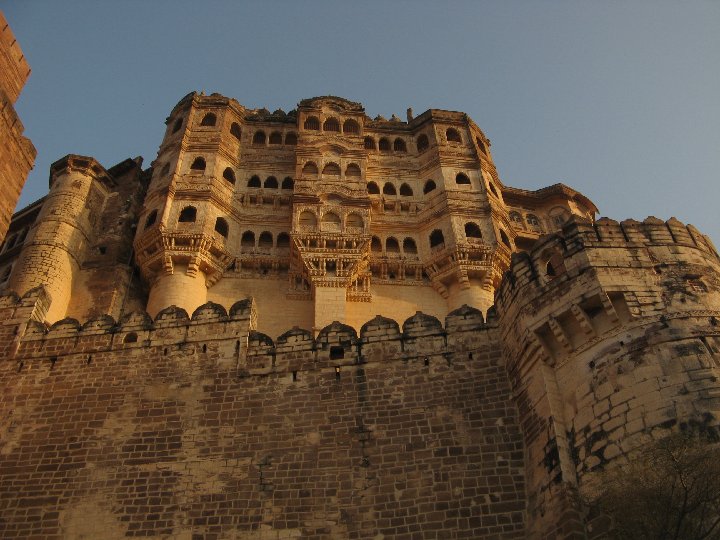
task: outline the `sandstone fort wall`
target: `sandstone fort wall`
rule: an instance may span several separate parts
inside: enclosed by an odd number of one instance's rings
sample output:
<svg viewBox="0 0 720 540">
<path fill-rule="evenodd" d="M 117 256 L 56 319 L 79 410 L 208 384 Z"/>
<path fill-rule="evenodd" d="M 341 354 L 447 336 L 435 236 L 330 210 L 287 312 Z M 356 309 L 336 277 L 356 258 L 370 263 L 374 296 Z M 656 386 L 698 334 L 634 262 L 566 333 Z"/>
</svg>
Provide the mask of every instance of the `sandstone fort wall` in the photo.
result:
<svg viewBox="0 0 720 540">
<path fill-rule="evenodd" d="M 0 370 L 4 392 L 0 400 L 4 433 L 0 464 L 1 529 L 3 537 L 55 536 L 119 538 L 129 536 L 272 538 L 366 538 L 370 537 L 517 538 L 523 537 L 524 479 L 522 437 L 498 345 L 496 323 L 484 323 L 480 312 L 466 308 L 448 316 L 444 329 L 438 319 L 418 313 L 400 328 L 395 321 L 378 317 L 368 322 L 358 336 L 351 327 L 337 323 L 323 329 L 315 339 L 310 332 L 294 328 L 274 341 L 253 330 L 256 315 L 252 301 L 236 303 L 228 316 L 222 307 L 209 303 L 190 318 L 182 311 L 168 308 L 153 321 L 146 314 L 134 314 L 117 323 L 107 316 L 80 326 L 73 320 L 59 321 L 49 329 L 27 318 L 41 319 L 48 297 L 40 289 L 19 300 L 11 296 L 2 298 L 2 343 L 10 343 Z"/>
</svg>

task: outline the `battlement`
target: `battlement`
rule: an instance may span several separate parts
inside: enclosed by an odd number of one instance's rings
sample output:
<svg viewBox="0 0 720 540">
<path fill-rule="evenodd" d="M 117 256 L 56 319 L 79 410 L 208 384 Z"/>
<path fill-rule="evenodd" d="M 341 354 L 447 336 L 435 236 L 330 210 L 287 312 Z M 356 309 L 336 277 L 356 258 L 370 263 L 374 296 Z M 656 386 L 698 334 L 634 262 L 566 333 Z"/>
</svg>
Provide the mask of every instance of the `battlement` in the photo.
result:
<svg viewBox="0 0 720 540">
<path fill-rule="evenodd" d="M 437 318 L 419 312 L 405 321 L 402 327 L 394 320 L 378 316 L 364 324 L 358 334 L 354 328 L 336 321 L 322 329 L 314 339 L 310 331 L 294 327 L 275 339 L 255 330 L 258 310 L 252 298 L 237 301 L 227 312 L 220 304 L 208 302 L 195 310 L 190 317 L 184 309 L 173 306 L 164 309 L 153 319 L 145 312 L 133 312 L 116 321 L 107 314 L 82 323 L 73 318 L 66 318 L 49 325 L 40 321 L 51 300 L 41 286 L 20 298 L 14 292 L 0 296 L 0 316 L 13 328 L 4 332 L 15 337 L 14 351 L 5 357 L 20 362 L 41 356 L 63 357 L 125 350 L 142 358 L 138 349 L 168 348 L 199 347 L 206 350 L 234 343 L 236 354 L 231 355 L 245 375 L 253 375 L 355 365 L 389 359 L 430 361 L 444 358 L 450 353 L 472 349 L 480 341 L 496 341 L 496 335 L 486 333 L 496 329 L 496 320 L 491 316 L 487 322 L 480 311 L 465 305 L 447 315 L 444 326 Z"/>
<path fill-rule="evenodd" d="M 517 296 L 519 291 L 530 285 L 539 294 L 551 285 L 579 275 L 592 268 L 609 267 L 652 268 L 678 264 L 686 266 L 716 264 L 720 263 L 720 257 L 712 242 L 692 225 L 685 225 L 673 217 L 666 222 L 650 216 L 642 222 L 627 220 L 619 222 L 606 218 L 602 218 L 593 223 L 574 216 L 563 227 L 561 233 L 548 235 L 540 239 L 529 253 L 516 253 L 512 255 L 510 267 L 496 294 L 496 304 L 500 310 L 507 310 Z"/>
</svg>

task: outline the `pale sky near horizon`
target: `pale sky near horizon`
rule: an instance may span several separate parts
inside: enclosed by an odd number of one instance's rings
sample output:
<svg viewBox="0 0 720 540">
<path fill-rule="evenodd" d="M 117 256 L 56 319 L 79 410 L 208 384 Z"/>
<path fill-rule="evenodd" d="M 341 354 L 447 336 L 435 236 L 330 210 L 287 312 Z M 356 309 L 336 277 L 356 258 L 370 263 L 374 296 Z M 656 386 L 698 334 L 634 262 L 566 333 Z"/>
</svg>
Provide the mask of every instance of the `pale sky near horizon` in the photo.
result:
<svg viewBox="0 0 720 540">
<path fill-rule="evenodd" d="M 248 107 L 291 110 L 301 99 L 319 95 L 338 95 L 363 104 L 368 115 L 404 116 L 409 106 L 418 114 L 430 108 L 466 111 L 492 140 L 492 155 L 504 184 L 533 190 L 561 181 L 587 195 L 599 207 L 601 217 L 642 219 L 650 215 L 693 223 L 720 245 L 717 205 L 720 195 L 720 1 L 496 1 L 276 1 L 252 2 L 169 0 L 82 1 L 0 0 L 0 5 L 33 70 L 16 109 L 39 153 L 19 204 L 23 207 L 46 193 L 49 164 L 69 153 L 91 155 L 108 168 L 128 157 L 143 156 L 147 167 L 153 161 L 163 134 L 165 118 L 180 98 L 192 90 L 222 93 Z"/>
</svg>

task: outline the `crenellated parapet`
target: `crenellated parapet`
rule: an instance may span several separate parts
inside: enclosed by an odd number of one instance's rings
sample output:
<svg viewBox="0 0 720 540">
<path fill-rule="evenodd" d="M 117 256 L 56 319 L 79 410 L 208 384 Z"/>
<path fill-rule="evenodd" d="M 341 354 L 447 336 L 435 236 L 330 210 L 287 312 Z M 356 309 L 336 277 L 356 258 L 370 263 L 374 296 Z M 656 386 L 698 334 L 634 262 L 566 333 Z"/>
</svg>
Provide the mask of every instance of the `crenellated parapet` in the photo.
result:
<svg viewBox="0 0 720 540">
<path fill-rule="evenodd" d="M 311 331 L 295 327 L 274 339 L 256 330 L 257 310 L 253 298 L 236 302 L 229 310 L 210 301 L 199 307 L 190 315 L 182 308 L 171 306 L 160 311 L 154 318 L 145 312 L 133 312 L 116 321 L 110 315 L 103 315 L 82 323 L 72 318 L 66 318 L 49 325 L 44 322 L 44 312 L 51 303 L 47 293 L 41 288 L 30 292 L 21 298 L 12 293 L 0 297 L 0 317 L 6 322 L 0 325 L 0 333 L 10 336 L 4 358 L 21 364 L 36 358 L 90 358 L 95 354 L 127 350 L 130 355 L 145 349 L 153 354 L 168 354 L 168 350 L 187 349 L 218 352 L 218 360 L 229 369 L 237 369 L 241 376 L 293 373 L 299 371 L 331 369 L 339 372 L 344 367 L 396 360 L 427 366 L 437 362 L 448 362 L 451 355 L 475 350 L 480 346 L 493 347 L 497 339 L 497 327 L 494 317 L 486 322 L 481 312 L 465 305 L 447 315 L 444 326 L 437 318 L 419 312 L 400 325 L 394 320 L 378 316 L 364 324 L 359 333 L 354 328 L 336 321 L 321 329 L 315 337 Z"/>
<path fill-rule="evenodd" d="M 503 352 L 524 426 L 529 491 L 537 495 L 529 504 L 531 528 L 539 537 L 556 531 L 557 522 L 581 523 L 580 514 L 561 519 L 561 514 L 572 509 L 572 491 L 591 484 L 594 471 L 621 461 L 634 449 L 648 441 L 665 436 L 672 429 L 697 425 L 710 430 L 720 422 L 720 259 L 712 243 L 693 227 L 672 219 L 666 222 L 651 217 L 642 222 L 601 219 L 594 223 L 573 219 L 563 226 L 562 233 L 541 238 L 529 253 L 515 254 L 496 296 Z"/>
</svg>

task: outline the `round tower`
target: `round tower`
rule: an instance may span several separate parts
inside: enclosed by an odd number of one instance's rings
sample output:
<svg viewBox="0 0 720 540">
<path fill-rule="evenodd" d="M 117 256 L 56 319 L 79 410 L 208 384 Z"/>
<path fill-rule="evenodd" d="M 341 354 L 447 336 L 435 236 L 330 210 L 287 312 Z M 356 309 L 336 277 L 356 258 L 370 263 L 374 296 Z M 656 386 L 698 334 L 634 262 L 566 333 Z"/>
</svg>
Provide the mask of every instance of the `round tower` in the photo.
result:
<svg viewBox="0 0 720 540">
<path fill-rule="evenodd" d="M 232 202 L 235 185 L 235 171 L 239 162 L 241 108 L 235 101 L 216 94 L 209 96 L 191 93 L 179 102 L 168 117 L 166 134 L 153 164 L 153 173 L 135 239 L 136 260 L 150 286 L 147 310 L 152 315 L 173 304 L 190 312 L 207 301 L 207 289 L 218 279 L 231 263 L 228 242 L 233 220 Z"/>
<path fill-rule="evenodd" d="M 22 252 L 13 270 L 8 287 L 21 295 L 38 285 L 44 285 L 51 298 L 51 304 L 45 319 L 52 323 L 65 317 L 77 273 L 82 264 L 88 241 L 97 225 L 104 199 L 114 182 L 103 167 L 91 157 L 69 155 L 52 164 L 50 174 L 50 188 L 34 226 L 29 233 Z"/>
</svg>

